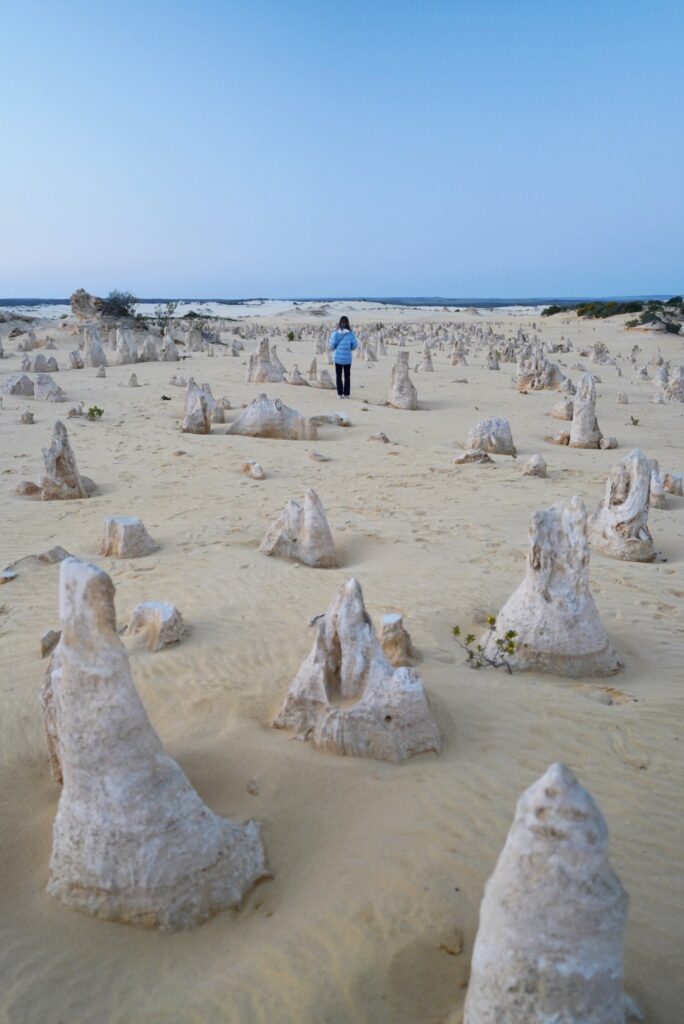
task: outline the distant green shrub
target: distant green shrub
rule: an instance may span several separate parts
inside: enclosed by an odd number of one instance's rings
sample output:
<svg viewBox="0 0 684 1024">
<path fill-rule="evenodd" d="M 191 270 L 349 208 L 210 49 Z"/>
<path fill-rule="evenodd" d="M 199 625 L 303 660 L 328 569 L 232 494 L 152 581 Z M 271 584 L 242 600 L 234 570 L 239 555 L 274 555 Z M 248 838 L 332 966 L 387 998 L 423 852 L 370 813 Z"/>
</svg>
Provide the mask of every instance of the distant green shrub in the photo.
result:
<svg viewBox="0 0 684 1024">
<path fill-rule="evenodd" d="M 133 315 L 134 307 L 138 300 L 129 292 L 124 292 L 113 289 L 103 301 L 102 311 L 104 315 L 115 317 L 129 317 Z"/>
<path fill-rule="evenodd" d="M 581 304 L 576 307 L 577 314 L 582 317 L 589 318 L 605 318 L 630 313 L 640 313 L 644 307 L 642 302 L 638 301 L 625 302 L 610 301 L 606 302 L 590 302 Z"/>
</svg>

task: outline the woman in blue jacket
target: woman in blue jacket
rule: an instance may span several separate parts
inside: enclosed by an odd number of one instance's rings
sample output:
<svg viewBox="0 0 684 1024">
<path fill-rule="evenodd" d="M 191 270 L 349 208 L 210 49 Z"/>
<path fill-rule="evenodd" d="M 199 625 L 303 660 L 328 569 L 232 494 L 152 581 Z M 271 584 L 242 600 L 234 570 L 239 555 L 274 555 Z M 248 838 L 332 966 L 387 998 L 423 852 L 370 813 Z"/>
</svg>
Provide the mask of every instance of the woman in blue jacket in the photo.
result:
<svg viewBox="0 0 684 1024">
<path fill-rule="evenodd" d="M 338 328 L 330 335 L 329 348 L 333 353 L 333 359 L 335 364 L 337 392 L 340 398 L 350 398 L 350 372 L 353 352 L 358 346 L 357 338 L 352 330 L 347 316 L 342 316 L 339 321 Z"/>
</svg>

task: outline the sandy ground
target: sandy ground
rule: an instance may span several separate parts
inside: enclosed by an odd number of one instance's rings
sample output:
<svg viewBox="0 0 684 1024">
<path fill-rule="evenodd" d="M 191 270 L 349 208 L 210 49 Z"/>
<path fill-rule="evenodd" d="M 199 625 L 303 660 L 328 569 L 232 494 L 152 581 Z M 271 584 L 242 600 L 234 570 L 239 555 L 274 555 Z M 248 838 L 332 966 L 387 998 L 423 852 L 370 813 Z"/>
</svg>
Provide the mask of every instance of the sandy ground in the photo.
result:
<svg viewBox="0 0 684 1024">
<path fill-rule="evenodd" d="M 282 385 L 258 388 L 245 383 L 246 359 L 197 354 L 182 364 L 140 364 L 138 390 L 125 388 L 132 366 L 56 374 L 69 399 L 104 407 L 103 421 L 66 420 L 80 469 L 98 483 L 99 494 L 87 501 L 42 503 L 15 497 L 15 484 L 42 471 L 40 451 L 68 407 L 6 397 L 0 415 L 0 566 L 57 544 L 104 567 L 116 583 L 119 621 L 142 599 L 169 599 L 178 605 L 192 630 L 182 645 L 154 654 L 128 639 L 134 680 L 161 740 L 212 809 L 235 820 L 260 820 L 274 877 L 254 890 L 240 913 L 224 913 L 190 934 L 159 934 L 99 921 L 62 908 L 44 893 L 58 790 L 48 771 L 38 696 L 45 669 L 38 650 L 41 632 L 57 625 L 57 566 L 28 566 L 0 592 L 0 806 L 2 838 L 0 869 L 0 1022 L 54 1024 L 213 1022 L 252 1024 L 442 1024 L 460 1019 L 483 886 L 494 866 L 520 793 L 556 759 L 568 763 L 599 802 L 609 824 L 613 863 L 631 897 L 626 943 L 626 985 L 654 1024 L 675 1024 L 682 1017 L 683 826 L 684 500 L 672 497 L 649 517 L 655 541 L 667 563 L 643 565 L 592 557 L 592 589 L 610 637 L 627 664 L 624 673 L 606 682 L 468 670 L 450 632 L 455 623 L 468 628 L 499 608 L 524 576 L 529 513 L 577 493 L 594 508 L 611 464 L 639 445 L 667 471 L 683 471 L 684 406 L 651 404 L 653 386 L 581 360 L 601 376 L 597 412 L 602 431 L 620 439 L 618 452 L 558 449 L 542 439 L 564 425 L 546 416 L 558 397 L 550 391 L 520 396 L 512 385 L 514 365 L 490 373 L 476 357 L 468 367 L 453 367 L 437 352 L 434 374 L 413 374 L 422 407 L 413 413 L 383 407 L 394 350 L 374 367 L 354 363 L 352 400 L 341 404 L 332 392 Z M 357 575 L 374 621 L 387 611 L 403 611 L 445 745 L 441 756 L 418 756 L 403 766 L 326 756 L 269 725 L 313 638 L 307 622 L 329 604 L 337 585 Z M 351 429 L 323 428 L 319 442 L 281 442 L 225 436 L 223 426 L 206 438 L 179 433 L 184 391 L 167 385 L 174 371 L 210 383 L 216 396 L 228 395 L 235 409 L 264 389 L 305 413 L 342 409 L 352 417 Z M 339 570 L 315 570 L 260 555 L 257 547 L 269 523 L 290 497 L 301 498 L 307 485 L 316 488 L 326 508 L 343 564 Z M 634 343 L 681 363 L 682 339 L 623 331 L 620 321 L 584 322 L 566 316 L 538 322 L 543 339 L 571 336 L 576 348 L 600 340 L 625 357 Z M 519 459 L 496 458 L 495 466 L 453 466 L 453 455 L 476 420 L 494 414 L 510 418 Z M 104 514 L 139 514 L 162 550 L 145 559 L 118 562 L 97 557 Z M 284 365 L 308 368 L 314 345 L 278 339 Z M 537 451 L 549 462 L 549 479 L 522 477 L 522 464 Z M 262 483 L 245 478 L 239 468 L 245 458 L 258 459 L 268 476 Z M 510 333 L 529 321 L 493 313 L 476 317 L 505 324 Z M 382 314 L 384 322 L 418 320 L 416 310 Z M 64 336 L 56 354 L 63 367 L 76 340 Z M 19 426 L 19 412 L 28 407 L 35 412 L 35 426 Z M 0 375 L 18 370 L 20 358 L 0 361 Z M 312 447 L 332 457 L 326 464 L 309 459 Z M 629 393 L 630 406 L 614 404 L 619 389 Z M 612 706 L 595 699 L 612 686 Z M 383 430 L 392 445 L 367 441 Z M 569 368 L 577 352 L 558 359 Z"/>
</svg>

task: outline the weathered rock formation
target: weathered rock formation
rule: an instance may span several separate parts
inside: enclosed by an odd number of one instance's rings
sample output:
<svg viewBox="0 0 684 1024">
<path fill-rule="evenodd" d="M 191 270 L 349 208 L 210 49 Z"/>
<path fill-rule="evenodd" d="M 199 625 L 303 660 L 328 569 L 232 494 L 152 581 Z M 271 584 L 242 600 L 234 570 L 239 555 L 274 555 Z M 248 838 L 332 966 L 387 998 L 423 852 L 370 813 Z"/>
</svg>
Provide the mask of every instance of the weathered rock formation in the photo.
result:
<svg viewBox="0 0 684 1024">
<path fill-rule="evenodd" d="M 397 409 L 414 410 L 418 409 L 417 391 L 409 376 L 409 350 L 398 351 L 396 361 L 392 368 L 389 392 L 389 405 Z"/>
<path fill-rule="evenodd" d="M 479 421 L 469 432 L 466 444 L 466 450 L 481 450 L 488 453 L 516 456 L 516 449 L 513 440 L 509 420 L 502 418 L 494 417 Z"/>
<path fill-rule="evenodd" d="M 380 643 L 384 654 L 394 667 L 409 666 L 413 664 L 414 652 L 410 635 L 404 627 L 402 614 L 397 613 L 388 613 L 383 616 L 381 628 Z"/>
<path fill-rule="evenodd" d="M 567 378 L 556 365 L 547 360 L 542 347 L 531 343 L 521 350 L 518 360 L 518 366 L 517 387 L 519 391 L 548 389 L 557 390 Z"/>
<path fill-rule="evenodd" d="M 60 611 L 62 635 L 53 657 L 43 701 L 54 772 L 64 780 L 54 827 L 48 891 L 67 906 L 99 917 L 144 927 L 172 930 L 191 928 L 224 909 L 239 906 L 247 890 L 268 873 L 258 824 L 237 825 L 212 813 L 203 803 L 176 762 L 168 756 L 147 717 L 132 680 L 127 654 L 117 634 L 113 585 L 108 575 L 94 566 L 70 558 L 62 563 L 60 575 Z"/>
<path fill-rule="evenodd" d="M 503 851 L 485 888 L 464 1013 L 465 1024 L 626 1024 L 623 997 L 623 950 L 628 898 L 608 859 L 608 831 L 599 807 L 566 766 L 554 763 L 521 797 Z"/>
<path fill-rule="evenodd" d="M 309 489 L 305 494 L 303 506 L 293 500 L 288 502 L 283 510 L 268 530 L 259 549 L 263 554 L 295 559 L 309 566 L 320 568 L 328 568 L 337 567 L 338 563 L 333 539 L 321 501 L 313 489 Z"/>
<path fill-rule="evenodd" d="M 649 461 L 641 450 L 635 449 L 619 463 L 611 468 L 608 478 L 604 495 L 589 523 L 589 537 L 592 548 L 604 555 L 626 561 L 651 562 L 656 557 L 651 534 L 648 528 L 648 521 L 651 469 Z"/>
<path fill-rule="evenodd" d="M 297 364 L 294 364 L 291 372 L 287 377 L 287 383 L 291 385 L 300 386 L 308 386 L 308 382 L 299 371 Z"/>
<path fill-rule="evenodd" d="M 327 612 L 315 620 L 316 638 L 312 649 L 290 686 L 286 699 L 274 723 L 275 727 L 293 730 L 304 739 L 311 739 L 316 748 L 331 753 L 400 762 L 413 755 L 427 750 L 440 751 L 441 743 L 420 677 L 414 670 L 405 667 L 394 669 L 383 653 L 364 605 L 361 587 L 354 578 L 340 588 Z"/>
<path fill-rule="evenodd" d="M 83 289 L 78 289 L 71 295 L 70 302 L 72 312 L 77 319 L 81 321 L 101 316 L 103 305 L 103 300 L 96 296 L 89 294 Z"/>
<path fill-rule="evenodd" d="M 9 396 L 11 395 L 25 397 L 32 397 L 34 394 L 34 381 L 24 373 L 20 374 L 13 374 L 4 379 L 0 387 L 0 393 Z"/>
<path fill-rule="evenodd" d="M 496 639 L 503 638 L 508 631 L 515 631 L 515 653 L 507 657 L 513 669 L 552 673 L 571 677 L 614 675 L 623 665 L 607 636 L 589 588 L 589 548 L 587 534 L 587 513 L 581 498 L 575 497 L 568 501 L 531 514 L 529 530 L 529 550 L 526 575 L 522 583 L 498 614 L 494 631 L 482 640 L 486 657 L 497 657 Z"/>
<path fill-rule="evenodd" d="M 249 383 L 277 383 L 283 381 L 284 377 L 283 371 L 277 366 L 272 363 L 268 339 L 262 338 L 259 346 L 259 350 L 250 356 L 249 367 L 247 379 Z"/>
<path fill-rule="evenodd" d="M 130 635 L 144 633 L 148 649 L 155 652 L 180 641 L 185 631 L 185 626 L 180 612 L 171 602 L 161 601 L 147 601 L 137 605 L 133 611 L 126 632 Z"/>
<path fill-rule="evenodd" d="M 84 343 L 82 360 L 85 367 L 99 368 L 108 366 L 108 361 L 102 345 L 101 337 L 98 330 L 92 326 L 86 326 L 83 330 Z"/>
<path fill-rule="evenodd" d="M 66 428 L 61 421 L 57 421 L 54 425 L 50 447 L 43 449 L 45 472 L 37 485 L 42 491 L 42 500 L 63 500 L 87 498 L 93 490 L 87 486 L 88 481 L 80 476 L 73 451 L 70 444 Z"/>
<path fill-rule="evenodd" d="M 261 394 L 248 405 L 228 429 L 227 433 L 258 437 L 299 440 L 314 440 L 318 437 L 315 424 L 295 410 L 287 406 L 279 399 L 272 400 L 265 394 Z"/>
<path fill-rule="evenodd" d="M 522 474 L 532 476 L 543 478 L 547 478 L 547 465 L 541 454 L 535 454 L 527 461 Z"/>
<path fill-rule="evenodd" d="M 211 429 L 211 413 L 209 400 L 205 389 L 198 386 L 191 377 L 186 387 L 185 400 L 185 415 L 181 428 L 182 432 L 197 434 L 209 434 Z"/>
<path fill-rule="evenodd" d="M 109 516 L 105 518 L 103 536 L 99 555 L 115 558 L 134 558 L 146 556 L 158 550 L 160 546 L 155 543 L 148 533 L 143 523 L 138 517 L 130 516 Z"/>
<path fill-rule="evenodd" d="M 579 379 L 574 403 L 569 445 L 576 448 L 599 448 L 602 435 L 595 414 L 596 394 L 594 380 L 592 373 L 585 373 Z"/>
</svg>

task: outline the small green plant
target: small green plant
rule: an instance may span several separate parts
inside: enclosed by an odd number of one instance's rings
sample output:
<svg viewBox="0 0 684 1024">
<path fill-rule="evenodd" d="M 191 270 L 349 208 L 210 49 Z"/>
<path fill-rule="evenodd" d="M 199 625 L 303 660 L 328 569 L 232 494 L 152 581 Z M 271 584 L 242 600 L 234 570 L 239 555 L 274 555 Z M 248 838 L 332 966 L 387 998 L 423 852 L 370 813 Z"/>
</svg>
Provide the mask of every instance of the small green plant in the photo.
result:
<svg viewBox="0 0 684 1024">
<path fill-rule="evenodd" d="M 632 415 L 630 415 L 630 424 L 636 427 L 639 423 L 639 418 L 635 417 Z"/>
<path fill-rule="evenodd" d="M 287 336 L 288 341 L 293 342 L 295 338 L 295 334 L 293 330 L 289 330 Z"/>
<path fill-rule="evenodd" d="M 105 410 L 95 405 L 88 408 L 87 413 L 88 419 L 93 420 L 99 420 L 102 416 Z"/>
<path fill-rule="evenodd" d="M 168 302 L 156 304 L 154 312 L 157 320 L 162 330 L 166 330 L 170 320 L 174 315 L 178 304 L 177 301 L 166 301 Z"/>
<path fill-rule="evenodd" d="M 511 676 L 513 672 L 509 659 L 515 652 L 516 647 L 515 640 L 517 633 L 509 629 L 503 636 L 493 639 L 496 652 L 492 657 L 485 654 L 485 648 L 490 638 L 494 637 L 496 626 L 496 616 L 490 615 L 487 619 L 489 630 L 484 644 L 475 644 L 476 637 L 472 633 L 466 635 L 465 640 L 461 640 L 461 628 L 457 625 L 453 627 L 452 632 L 459 646 L 467 653 L 467 663 L 471 668 L 478 669 L 487 665 L 494 668 L 504 667 Z"/>
</svg>

